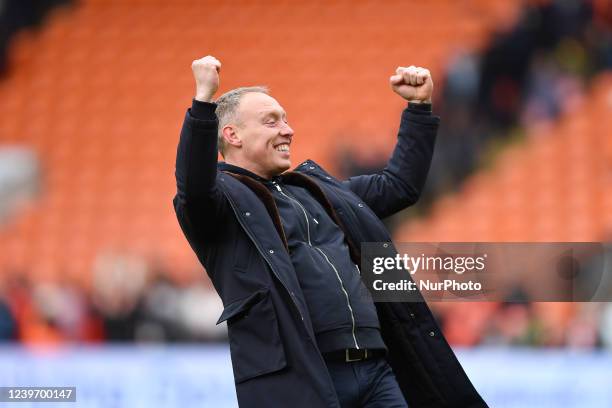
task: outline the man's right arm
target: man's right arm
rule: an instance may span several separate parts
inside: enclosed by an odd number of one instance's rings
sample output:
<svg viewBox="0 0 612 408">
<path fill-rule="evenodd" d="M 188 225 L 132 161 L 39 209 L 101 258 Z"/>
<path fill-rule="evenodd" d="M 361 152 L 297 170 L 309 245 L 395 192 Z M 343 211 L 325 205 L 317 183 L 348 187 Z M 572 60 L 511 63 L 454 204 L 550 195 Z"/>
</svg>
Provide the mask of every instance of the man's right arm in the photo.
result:
<svg viewBox="0 0 612 408">
<path fill-rule="evenodd" d="M 182 228 L 186 235 L 191 239 L 200 234 L 208 232 L 212 232 L 216 229 L 215 221 L 222 219 L 221 213 L 224 209 L 225 205 L 223 194 L 219 191 L 216 184 L 217 166 L 217 143 L 218 121 L 215 112 L 216 104 L 212 102 L 212 97 L 217 90 L 219 81 L 218 74 L 220 63 L 212 57 L 207 57 L 193 62 L 192 67 L 196 81 L 196 97 L 193 101 L 191 108 L 187 111 L 181 132 L 177 153 L 175 174 L 177 185 L 177 194 L 174 200 L 174 206 Z"/>
</svg>

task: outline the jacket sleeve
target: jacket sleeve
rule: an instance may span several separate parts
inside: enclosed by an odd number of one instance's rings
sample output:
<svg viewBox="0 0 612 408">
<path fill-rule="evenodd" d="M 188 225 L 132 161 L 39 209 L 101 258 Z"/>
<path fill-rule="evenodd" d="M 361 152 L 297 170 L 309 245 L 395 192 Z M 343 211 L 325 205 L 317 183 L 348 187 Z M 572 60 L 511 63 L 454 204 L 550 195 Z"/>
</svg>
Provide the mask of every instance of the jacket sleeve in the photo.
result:
<svg viewBox="0 0 612 408">
<path fill-rule="evenodd" d="M 225 198 L 223 194 L 218 188 L 216 181 L 217 171 L 217 142 L 218 120 L 215 112 L 216 104 L 201 102 L 194 100 L 191 108 L 187 111 L 181 131 L 177 152 L 175 171 L 177 186 L 177 193 L 173 201 L 174 207 L 181 227 L 190 242 L 197 238 L 201 238 L 214 233 L 225 209 Z"/>
<path fill-rule="evenodd" d="M 375 174 L 355 176 L 343 182 L 368 205 L 379 218 L 385 218 L 417 202 L 424 185 L 431 163 L 440 117 L 434 116 L 430 112 L 408 107 L 402 113 L 397 142 L 391 157 L 386 166 L 381 172 Z"/>
</svg>

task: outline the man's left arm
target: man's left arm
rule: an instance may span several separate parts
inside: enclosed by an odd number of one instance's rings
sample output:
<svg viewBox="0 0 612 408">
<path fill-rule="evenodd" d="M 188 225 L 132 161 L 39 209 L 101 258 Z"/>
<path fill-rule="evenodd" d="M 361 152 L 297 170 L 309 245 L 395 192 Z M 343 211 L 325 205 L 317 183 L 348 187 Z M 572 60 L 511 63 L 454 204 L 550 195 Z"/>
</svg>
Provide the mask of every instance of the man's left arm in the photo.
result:
<svg viewBox="0 0 612 408">
<path fill-rule="evenodd" d="M 417 201 L 424 186 L 431 162 L 437 132 L 439 124 L 439 118 L 431 113 L 431 98 L 433 90 L 433 83 L 429 70 L 412 66 L 407 68 L 398 67 L 395 75 L 390 77 L 390 83 L 393 90 L 409 102 L 407 107 L 402 114 L 398 136 L 398 140 L 392 155 L 385 168 L 379 173 L 375 174 L 352 177 L 345 181 L 349 188 L 356 194 L 381 218 L 387 217 L 413 204 Z"/>
</svg>

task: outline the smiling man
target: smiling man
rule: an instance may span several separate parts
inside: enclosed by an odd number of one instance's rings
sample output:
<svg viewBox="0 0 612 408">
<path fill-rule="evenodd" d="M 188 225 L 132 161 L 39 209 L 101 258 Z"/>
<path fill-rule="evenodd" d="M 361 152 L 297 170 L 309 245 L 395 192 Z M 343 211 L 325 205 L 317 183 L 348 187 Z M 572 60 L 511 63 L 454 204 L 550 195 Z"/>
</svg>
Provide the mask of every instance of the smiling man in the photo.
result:
<svg viewBox="0 0 612 408">
<path fill-rule="evenodd" d="M 248 87 L 236 89 L 225 94 L 217 100 L 217 114 L 219 118 L 219 150 L 228 163 L 247 169 L 265 178 L 271 178 L 282 173 L 290 167 L 290 146 L 293 135 L 293 131 L 288 124 L 286 113 L 276 100 L 268 95 L 266 87 Z"/>
<path fill-rule="evenodd" d="M 179 222 L 188 240 L 209 275 L 225 306 L 218 322 L 226 321 L 238 400 L 240 407 L 288 407 L 296 408 L 337 407 L 396 408 L 405 407 L 486 407 L 458 362 L 425 303 L 373 303 L 360 277 L 360 243 L 392 241 L 380 220 L 416 202 L 429 170 L 439 119 L 431 114 L 432 79 L 428 70 L 416 67 L 399 67 L 389 80 L 392 89 L 409 103 L 402 114 L 397 144 L 386 168 L 379 173 L 337 180 L 310 159 L 302 163 L 294 170 L 289 172 L 293 134 L 283 107 L 262 86 L 233 89 L 212 101 L 219 86 L 220 61 L 209 55 L 192 63 L 197 92 L 182 128 L 176 161 L 177 195 L 173 201 Z M 217 151 L 222 153 L 225 162 L 217 163 Z"/>
</svg>

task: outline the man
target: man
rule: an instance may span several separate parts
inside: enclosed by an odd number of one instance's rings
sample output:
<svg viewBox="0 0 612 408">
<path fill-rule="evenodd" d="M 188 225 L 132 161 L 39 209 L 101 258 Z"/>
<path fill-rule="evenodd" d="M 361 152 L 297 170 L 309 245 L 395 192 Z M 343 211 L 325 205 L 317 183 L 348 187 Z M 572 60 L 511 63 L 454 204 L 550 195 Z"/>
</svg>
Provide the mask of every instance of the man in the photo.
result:
<svg viewBox="0 0 612 408">
<path fill-rule="evenodd" d="M 218 323 L 226 320 L 238 400 L 241 407 L 382 407 L 487 407 L 470 382 L 441 333 L 425 303 L 375 303 L 364 292 L 359 270 L 360 242 L 389 242 L 391 238 L 380 220 L 416 202 L 430 165 L 439 119 L 431 114 L 432 79 L 427 69 L 400 66 L 389 80 L 393 90 L 410 103 L 402 115 L 397 145 L 387 167 L 379 174 L 361 176 L 340 182 L 309 159 L 289 173 L 293 133 L 283 107 L 261 87 L 237 88 L 212 101 L 219 84 L 220 61 L 209 55 L 192 63 L 197 93 L 182 128 L 176 162 L 177 193 L 173 205 L 187 239 L 207 271 L 225 306 Z M 226 161 L 217 164 L 217 150 Z"/>
</svg>

